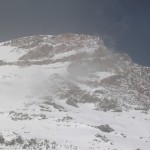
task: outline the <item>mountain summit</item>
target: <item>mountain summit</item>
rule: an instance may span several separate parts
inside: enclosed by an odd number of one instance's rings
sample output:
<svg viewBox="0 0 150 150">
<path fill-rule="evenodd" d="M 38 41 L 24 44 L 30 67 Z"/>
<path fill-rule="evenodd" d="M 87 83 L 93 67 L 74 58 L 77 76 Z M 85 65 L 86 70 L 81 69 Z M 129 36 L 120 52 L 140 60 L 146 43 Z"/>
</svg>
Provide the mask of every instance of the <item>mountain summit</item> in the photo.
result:
<svg viewBox="0 0 150 150">
<path fill-rule="evenodd" d="M 133 62 L 131 58 L 127 54 L 114 51 L 107 48 L 100 37 L 87 35 L 69 34 L 62 35 L 38 35 L 11 40 L 0 44 L 0 119 L 1 123 L 0 128 L 0 146 L 3 149 L 49 149 L 88 150 L 115 150 L 140 149 L 149 150 L 150 144 L 150 131 L 149 127 L 150 123 L 149 111 L 150 107 L 150 68 L 139 65 Z"/>
</svg>

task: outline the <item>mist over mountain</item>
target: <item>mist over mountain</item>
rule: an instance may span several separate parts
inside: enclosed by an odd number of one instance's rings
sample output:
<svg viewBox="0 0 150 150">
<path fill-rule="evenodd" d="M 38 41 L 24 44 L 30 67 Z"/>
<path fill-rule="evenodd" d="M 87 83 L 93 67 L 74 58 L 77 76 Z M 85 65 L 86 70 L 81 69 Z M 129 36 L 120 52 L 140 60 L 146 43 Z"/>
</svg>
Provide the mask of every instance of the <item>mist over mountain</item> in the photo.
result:
<svg viewBox="0 0 150 150">
<path fill-rule="evenodd" d="M 0 43 L 0 122 L 0 149 L 38 149 L 47 150 L 54 149 L 59 150 L 63 149 L 67 150 L 125 150 L 134 149 L 149 150 L 150 144 L 150 131 L 149 127 L 150 123 L 150 68 L 136 64 L 128 54 L 112 50 L 105 45 L 101 37 L 89 35 L 68 33 L 59 35 L 37 35 L 15 39 Z"/>
</svg>

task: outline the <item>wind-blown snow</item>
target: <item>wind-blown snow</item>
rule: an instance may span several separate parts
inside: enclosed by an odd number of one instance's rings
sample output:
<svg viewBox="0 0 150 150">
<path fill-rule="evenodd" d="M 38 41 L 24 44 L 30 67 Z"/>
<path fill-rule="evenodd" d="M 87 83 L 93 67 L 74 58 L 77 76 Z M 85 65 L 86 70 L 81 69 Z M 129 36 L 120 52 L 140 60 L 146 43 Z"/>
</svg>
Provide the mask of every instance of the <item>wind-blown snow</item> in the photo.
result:
<svg viewBox="0 0 150 150">
<path fill-rule="evenodd" d="M 95 40 L 98 39 L 87 36 L 71 35 L 60 35 L 58 36 L 35 36 L 23 38 L 15 41 L 11 46 L 4 43 L 0 44 L 0 60 L 6 62 L 0 64 L 0 149 L 16 150 L 25 149 L 35 149 L 78 150 L 149 150 L 150 146 L 150 123 L 149 100 L 148 94 L 149 84 L 148 72 L 149 68 L 145 68 L 130 62 L 129 60 L 123 61 L 124 57 L 120 60 L 120 54 L 117 61 L 114 62 L 112 54 L 108 58 L 103 51 L 103 57 L 95 53 L 100 44 L 100 50 L 104 47 L 102 43 Z M 46 56 L 38 49 L 44 45 L 49 46 L 52 50 Z M 64 51 L 58 48 L 68 40 L 70 41 L 64 46 L 73 46 L 73 49 Z M 87 53 L 91 58 L 79 58 L 81 53 Z M 68 59 L 71 56 L 78 57 L 77 61 Z M 24 54 L 26 59 L 20 59 Z M 37 49 L 38 56 L 35 54 Z M 31 49 L 35 51 L 30 53 Z M 142 91 L 144 87 L 146 91 Z M 78 46 L 75 48 L 76 43 Z M 40 54 L 42 55 L 40 59 Z M 97 60 L 100 56 L 101 58 Z"/>
</svg>

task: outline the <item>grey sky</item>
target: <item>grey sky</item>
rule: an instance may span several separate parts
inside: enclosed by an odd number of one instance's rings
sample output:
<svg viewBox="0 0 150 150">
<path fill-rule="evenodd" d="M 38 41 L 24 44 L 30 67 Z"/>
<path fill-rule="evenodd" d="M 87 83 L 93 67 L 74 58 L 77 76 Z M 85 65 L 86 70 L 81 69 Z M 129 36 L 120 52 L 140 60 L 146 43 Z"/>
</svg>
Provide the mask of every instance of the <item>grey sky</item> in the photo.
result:
<svg viewBox="0 0 150 150">
<path fill-rule="evenodd" d="M 105 41 L 109 46 L 121 51 L 125 51 L 138 63 L 150 66 L 150 44 L 149 40 L 150 28 L 150 0 L 0 0 L 0 41 L 10 40 L 11 39 L 26 36 L 37 34 L 59 34 L 71 32 L 74 33 L 82 33 L 86 34 L 99 35 L 103 37 Z"/>
</svg>

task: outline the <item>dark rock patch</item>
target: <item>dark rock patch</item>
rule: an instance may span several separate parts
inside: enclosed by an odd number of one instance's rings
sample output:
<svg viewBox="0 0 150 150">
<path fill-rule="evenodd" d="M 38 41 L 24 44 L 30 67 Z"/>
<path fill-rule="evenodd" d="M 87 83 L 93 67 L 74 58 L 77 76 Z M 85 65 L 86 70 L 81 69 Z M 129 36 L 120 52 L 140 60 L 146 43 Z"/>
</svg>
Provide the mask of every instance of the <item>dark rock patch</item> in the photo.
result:
<svg viewBox="0 0 150 150">
<path fill-rule="evenodd" d="M 102 125 L 95 127 L 97 128 L 103 132 L 105 132 L 109 133 L 114 131 L 114 129 L 112 129 L 107 123 L 106 125 Z"/>
</svg>

